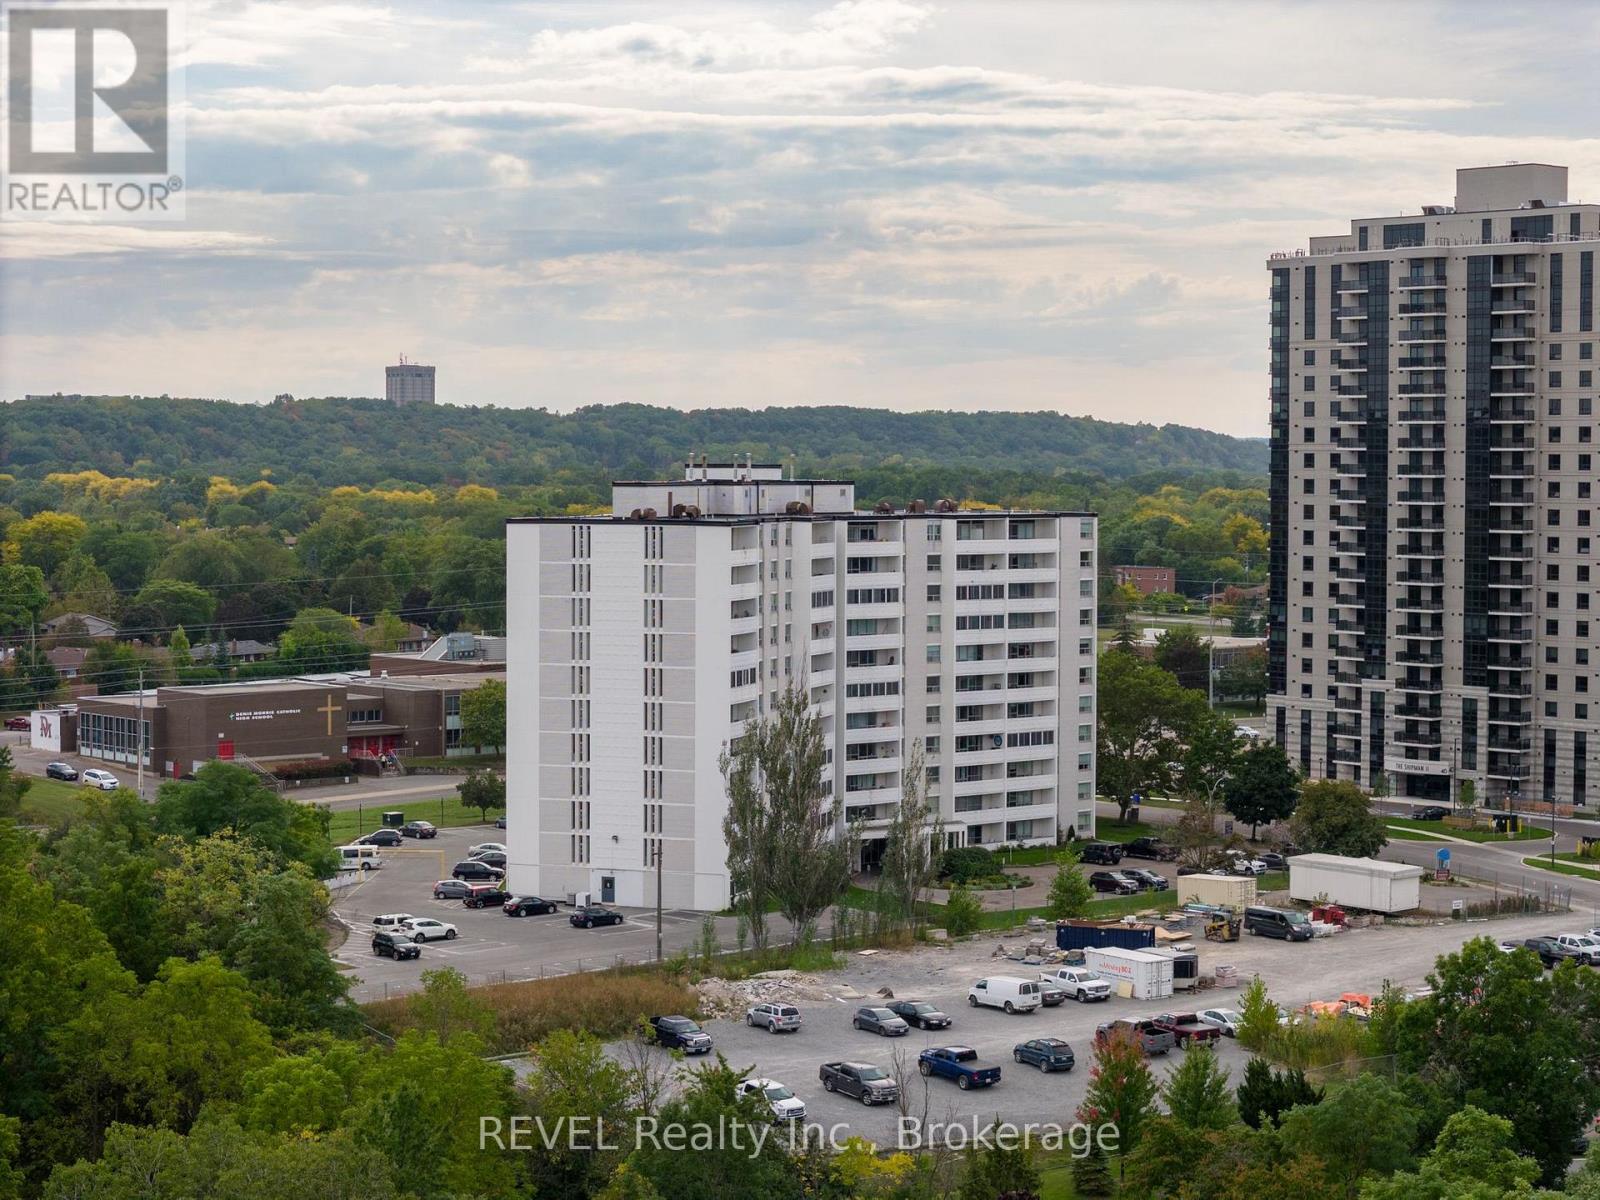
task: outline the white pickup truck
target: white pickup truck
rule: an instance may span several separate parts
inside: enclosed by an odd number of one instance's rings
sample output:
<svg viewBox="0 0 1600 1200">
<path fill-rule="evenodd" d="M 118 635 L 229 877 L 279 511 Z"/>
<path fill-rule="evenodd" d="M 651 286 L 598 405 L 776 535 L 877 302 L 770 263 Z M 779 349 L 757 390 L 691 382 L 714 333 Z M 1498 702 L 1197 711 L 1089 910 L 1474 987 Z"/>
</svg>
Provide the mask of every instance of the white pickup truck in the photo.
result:
<svg viewBox="0 0 1600 1200">
<path fill-rule="evenodd" d="M 1079 1003 L 1108 1000 L 1112 993 L 1110 982 L 1092 970 L 1085 967 L 1062 967 L 1053 973 L 1041 975 L 1041 980 L 1054 983 Z"/>
</svg>

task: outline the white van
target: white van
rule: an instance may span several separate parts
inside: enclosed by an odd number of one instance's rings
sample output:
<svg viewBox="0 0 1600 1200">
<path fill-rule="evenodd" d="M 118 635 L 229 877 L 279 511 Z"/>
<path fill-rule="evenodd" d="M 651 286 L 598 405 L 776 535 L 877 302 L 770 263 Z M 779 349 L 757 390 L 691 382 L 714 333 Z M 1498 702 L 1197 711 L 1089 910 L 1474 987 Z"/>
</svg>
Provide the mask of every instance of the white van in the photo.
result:
<svg viewBox="0 0 1600 1200">
<path fill-rule="evenodd" d="M 981 1005 L 1002 1008 L 1008 1013 L 1037 1010 L 1041 1003 L 1041 990 L 1038 982 L 1015 977 L 997 976 L 978 980 L 968 991 L 968 1004 L 973 1007 Z"/>
<path fill-rule="evenodd" d="M 348 845 L 339 847 L 340 860 L 339 869 L 344 871 L 381 869 L 383 863 L 378 847 L 369 845 Z"/>
</svg>

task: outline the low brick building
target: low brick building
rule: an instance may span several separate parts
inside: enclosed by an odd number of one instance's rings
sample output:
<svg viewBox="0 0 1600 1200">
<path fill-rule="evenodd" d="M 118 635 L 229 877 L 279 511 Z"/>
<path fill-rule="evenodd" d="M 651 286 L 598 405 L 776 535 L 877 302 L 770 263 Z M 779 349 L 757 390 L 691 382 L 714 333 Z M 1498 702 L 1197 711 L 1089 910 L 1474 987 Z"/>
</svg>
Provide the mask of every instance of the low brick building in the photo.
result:
<svg viewBox="0 0 1600 1200">
<path fill-rule="evenodd" d="M 1143 596 L 1158 593 L 1177 593 L 1176 569 L 1172 567 L 1127 565 L 1112 567 L 1114 582 L 1119 586 L 1131 583 Z"/>
</svg>

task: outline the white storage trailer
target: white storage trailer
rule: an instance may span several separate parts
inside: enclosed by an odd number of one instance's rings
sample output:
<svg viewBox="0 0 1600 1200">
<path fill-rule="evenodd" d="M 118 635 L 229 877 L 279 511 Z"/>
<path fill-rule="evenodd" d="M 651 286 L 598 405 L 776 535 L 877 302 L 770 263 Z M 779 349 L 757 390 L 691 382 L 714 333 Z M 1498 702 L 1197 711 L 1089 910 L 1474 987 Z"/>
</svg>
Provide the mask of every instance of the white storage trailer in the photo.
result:
<svg viewBox="0 0 1600 1200">
<path fill-rule="evenodd" d="M 1388 914 L 1410 911 L 1419 907 L 1423 869 L 1417 866 L 1371 859 L 1309 853 L 1289 858 L 1290 896 L 1297 901 L 1309 902 L 1324 897 L 1341 907 Z"/>
<path fill-rule="evenodd" d="M 1138 999 L 1157 999 L 1171 997 L 1173 993 L 1173 959 L 1154 952 L 1103 947 L 1084 949 L 1085 966 L 1107 979 L 1118 994 Z"/>
</svg>

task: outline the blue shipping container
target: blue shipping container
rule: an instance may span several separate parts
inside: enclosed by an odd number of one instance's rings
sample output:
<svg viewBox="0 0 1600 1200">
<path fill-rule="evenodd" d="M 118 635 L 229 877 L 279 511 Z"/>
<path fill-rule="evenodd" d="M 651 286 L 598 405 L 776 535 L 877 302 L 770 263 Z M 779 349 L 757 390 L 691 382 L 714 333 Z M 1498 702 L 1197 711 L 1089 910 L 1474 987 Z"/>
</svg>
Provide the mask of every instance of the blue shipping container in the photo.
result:
<svg viewBox="0 0 1600 1200">
<path fill-rule="evenodd" d="M 1062 921 L 1057 923 L 1056 937 L 1058 949 L 1067 950 L 1110 947 L 1135 950 L 1152 948 L 1155 944 L 1155 927 L 1147 924 L 1130 925 L 1114 922 Z"/>
</svg>

